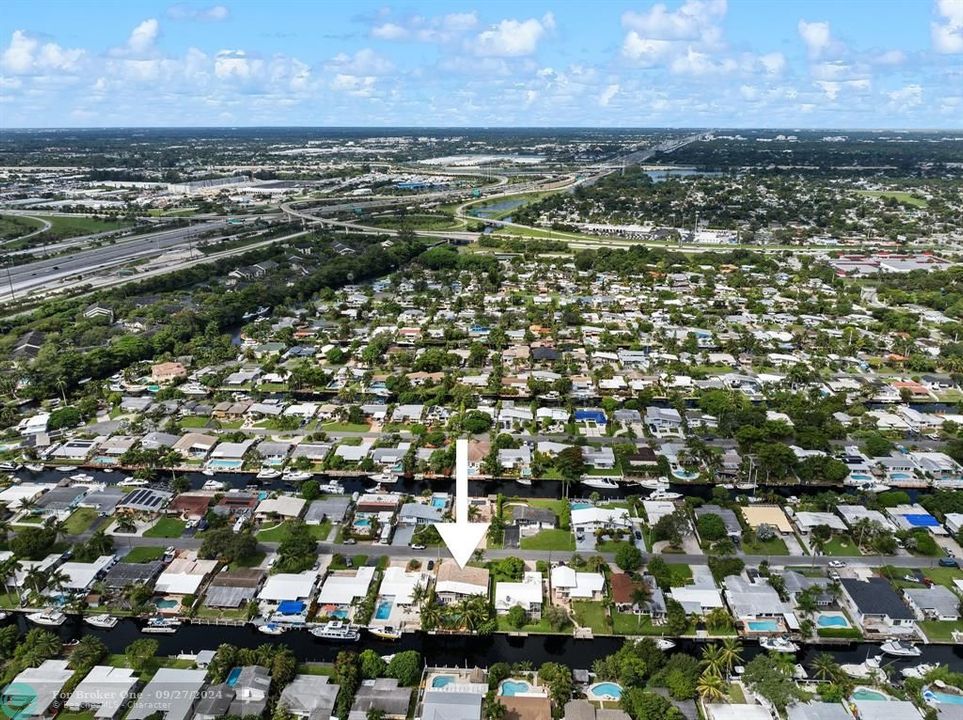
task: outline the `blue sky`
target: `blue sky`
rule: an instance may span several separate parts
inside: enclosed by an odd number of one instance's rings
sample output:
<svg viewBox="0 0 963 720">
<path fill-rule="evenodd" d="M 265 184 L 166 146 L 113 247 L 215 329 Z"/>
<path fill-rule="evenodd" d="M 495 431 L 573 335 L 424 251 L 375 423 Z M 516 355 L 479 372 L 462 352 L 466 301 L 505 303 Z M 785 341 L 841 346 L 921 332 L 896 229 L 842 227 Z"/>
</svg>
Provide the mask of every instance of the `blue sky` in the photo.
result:
<svg viewBox="0 0 963 720">
<path fill-rule="evenodd" d="M 190 2 L 5 0 L 0 25 L 0 126 L 9 127 L 279 125 L 336 126 L 631 126 L 963 128 L 963 0 L 686 0 L 661 3 L 566 0 L 458 2 L 409 1 L 402 4 L 335 0 Z"/>
</svg>

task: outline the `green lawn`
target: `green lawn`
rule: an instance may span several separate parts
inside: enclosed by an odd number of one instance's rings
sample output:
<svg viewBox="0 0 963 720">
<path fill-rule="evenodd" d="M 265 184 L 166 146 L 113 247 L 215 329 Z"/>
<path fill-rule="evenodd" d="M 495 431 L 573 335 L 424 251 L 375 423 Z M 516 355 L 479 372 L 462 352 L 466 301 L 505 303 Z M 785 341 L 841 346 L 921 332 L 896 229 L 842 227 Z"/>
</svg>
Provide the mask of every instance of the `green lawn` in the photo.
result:
<svg viewBox="0 0 963 720">
<path fill-rule="evenodd" d="M 785 542 L 777 536 L 769 540 L 763 542 L 755 538 L 749 543 L 743 541 L 743 549 L 746 554 L 753 555 L 788 555 L 789 552 Z"/>
<path fill-rule="evenodd" d="M 94 710 L 80 711 L 65 711 L 60 712 L 57 716 L 58 720 L 94 720 Z"/>
<path fill-rule="evenodd" d="M 265 529 L 261 530 L 257 533 L 257 540 L 265 542 L 274 542 L 279 543 L 289 536 L 291 521 L 284 521 L 279 524 L 269 526 Z M 331 524 L 329 521 L 325 521 L 318 525 L 308 525 L 311 536 L 318 540 L 324 540 L 330 532 Z"/>
<path fill-rule="evenodd" d="M 123 557 L 123 561 L 129 563 L 145 563 L 161 559 L 164 554 L 164 549 L 160 547 L 140 546 L 135 546 Z"/>
<path fill-rule="evenodd" d="M 734 683 L 730 684 L 728 693 L 729 697 L 729 702 L 735 704 L 746 704 L 746 698 L 741 686 Z"/>
<path fill-rule="evenodd" d="M 524 550 L 549 551 L 566 551 L 571 552 L 575 550 L 575 541 L 574 536 L 570 531 L 557 529 L 551 529 L 547 530 L 543 530 L 533 536 L 521 539 L 520 548 Z"/>
<path fill-rule="evenodd" d="M 954 579 L 963 579 L 963 570 L 956 568 L 933 567 L 920 569 L 924 576 L 927 577 L 935 583 L 942 585 L 952 590 L 955 590 Z M 905 568 L 895 567 L 892 574 L 889 578 L 896 586 L 900 587 L 923 588 L 922 584 L 908 582 L 902 579 L 904 575 L 910 574 L 915 575 L 916 571 Z"/>
<path fill-rule="evenodd" d="M 252 568 L 259 567 L 266 557 L 266 553 L 258 551 L 249 559 L 241 561 L 236 561 L 230 565 L 232 571 L 243 568 Z"/>
<path fill-rule="evenodd" d="M 823 552 L 825 555 L 836 556 L 857 556 L 862 554 L 854 541 L 847 535 L 843 534 L 839 535 L 835 535 L 824 545 Z"/>
<path fill-rule="evenodd" d="M 161 518 L 156 524 L 143 533 L 143 537 L 158 538 L 179 538 L 182 534 L 186 525 L 185 521 L 175 518 Z"/>
<path fill-rule="evenodd" d="M 671 575 L 670 587 L 683 587 L 689 584 L 693 577 L 691 569 L 687 564 L 675 563 L 666 563 Z"/>
<path fill-rule="evenodd" d="M 370 425 L 366 424 L 359 424 L 336 422 L 329 422 L 321 425 L 321 429 L 328 432 L 366 432 L 370 429 Z"/>
<path fill-rule="evenodd" d="M 65 522 L 65 530 L 68 535 L 79 535 L 88 529 L 98 517 L 98 511 L 92 508 L 78 508 L 69 516 Z"/>
<path fill-rule="evenodd" d="M 32 245 L 52 242 L 63 239 L 130 227 L 132 223 L 124 221 L 104 220 L 92 217 L 76 216 L 51 216 L 38 214 L 33 217 L 51 222 L 51 226 L 48 230 L 24 241 L 24 245 Z M 10 239 L 22 236 L 43 226 L 35 220 L 24 217 L 4 216 L 0 218 L 0 239 Z M 15 249 L 21 246 L 17 242 L 7 247 Z"/>
<path fill-rule="evenodd" d="M 304 663 L 297 666 L 297 673 L 301 674 L 314 675 L 329 676 L 333 674 L 334 668 L 332 664 L 322 663 Z"/>
<path fill-rule="evenodd" d="M 572 609 L 577 622 L 580 626 L 589 627 L 597 634 L 606 634 L 612 632 L 612 628 L 606 613 L 605 606 L 602 602 L 580 601 L 572 601 Z"/>
<path fill-rule="evenodd" d="M 936 641 L 953 642 L 953 631 L 963 632 L 963 621 L 921 621 L 917 623 L 930 642 Z"/>
<path fill-rule="evenodd" d="M 613 612 L 612 617 L 613 633 L 620 635 L 635 635 L 658 636 L 664 635 L 666 632 L 665 626 L 653 626 L 649 617 L 645 616 L 638 616 L 632 613 Z M 690 625 L 686 632 L 694 632 L 694 625 Z"/>
<path fill-rule="evenodd" d="M 179 420 L 180 426 L 185 429 L 198 429 L 210 427 L 216 427 L 217 423 L 212 418 L 197 416 L 185 416 Z"/>
<path fill-rule="evenodd" d="M 917 207 L 923 208 L 927 207 L 927 202 L 923 199 L 904 191 L 876 191 L 858 190 L 857 193 L 866 197 L 879 198 L 885 199 L 890 198 L 895 199 L 897 202 Z"/>
<path fill-rule="evenodd" d="M 543 618 L 537 623 L 525 625 L 521 628 L 516 628 L 509 624 L 508 620 L 506 615 L 497 615 L 498 625 L 499 632 L 514 632 L 537 633 L 555 633 L 545 618 Z"/>
</svg>

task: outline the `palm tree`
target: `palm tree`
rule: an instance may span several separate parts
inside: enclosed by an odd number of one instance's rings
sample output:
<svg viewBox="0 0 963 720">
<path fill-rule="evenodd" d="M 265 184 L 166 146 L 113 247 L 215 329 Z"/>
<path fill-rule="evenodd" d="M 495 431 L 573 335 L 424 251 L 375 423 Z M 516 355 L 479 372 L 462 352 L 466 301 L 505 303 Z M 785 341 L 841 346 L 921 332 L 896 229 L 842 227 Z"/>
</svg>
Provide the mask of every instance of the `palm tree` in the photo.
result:
<svg viewBox="0 0 963 720">
<path fill-rule="evenodd" d="M 723 665 L 727 675 L 731 673 L 734 667 L 742 662 L 742 647 L 738 640 L 732 637 L 723 639 L 720 651 Z"/>
<path fill-rule="evenodd" d="M 429 630 L 434 629 L 438 626 L 443 616 L 442 608 L 436 601 L 433 593 L 423 601 L 420 607 L 420 616 L 423 629 Z"/>
<path fill-rule="evenodd" d="M 46 585 L 46 572 L 38 566 L 34 566 L 27 570 L 24 580 L 24 585 L 31 587 L 35 591 L 37 595 L 41 595 L 41 588 Z"/>
<path fill-rule="evenodd" d="M 717 702 L 726 697 L 726 684 L 722 677 L 707 670 L 699 678 L 696 689 L 701 699 L 706 703 Z"/>
<path fill-rule="evenodd" d="M 812 663 L 811 668 L 815 676 L 821 680 L 831 682 L 835 682 L 841 678 L 843 674 L 841 667 L 834 657 L 828 653 L 823 652 L 816 656 Z"/>
<path fill-rule="evenodd" d="M 0 575 L 2 579 L 5 591 L 8 595 L 10 592 L 10 586 L 9 582 L 11 577 L 15 577 L 18 572 L 22 569 L 22 563 L 15 556 L 11 556 L 0 564 Z"/>
<path fill-rule="evenodd" d="M 721 677 L 724 665 L 723 657 L 721 647 L 715 644 L 709 644 L 703 649 L 701 665 L 705 668 L 703 675 L 715 675 Z"/>
<path fill-rule="evenodd" d="M 63 590 L 71 580 L 70 576 L 66 573 L 59 569 L 55 569 L 50 571 L 47 577 L 47 586 L 55 592 L 59 592 Z"/>
</svg>

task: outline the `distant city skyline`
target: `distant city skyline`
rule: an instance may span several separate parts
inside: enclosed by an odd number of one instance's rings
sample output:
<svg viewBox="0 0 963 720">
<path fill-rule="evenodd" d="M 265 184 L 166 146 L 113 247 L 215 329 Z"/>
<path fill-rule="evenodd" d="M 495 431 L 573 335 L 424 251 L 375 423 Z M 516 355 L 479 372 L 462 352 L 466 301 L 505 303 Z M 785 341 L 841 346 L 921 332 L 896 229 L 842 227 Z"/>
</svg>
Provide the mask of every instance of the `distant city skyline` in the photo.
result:
<svg viewBox="0 0 963 720">
<path fill-rule="evenodd" d="M 7 0 L 0 22 L 0 127 L 221 126 L 563 126 L 586 127 L 963 128 L 963 0 L 922 0 L 905 2 L 694 0 L 679 2 L 410 2 L 390 6 L 383 2 L 120 2 L 54 2 Z"/>
</svg>

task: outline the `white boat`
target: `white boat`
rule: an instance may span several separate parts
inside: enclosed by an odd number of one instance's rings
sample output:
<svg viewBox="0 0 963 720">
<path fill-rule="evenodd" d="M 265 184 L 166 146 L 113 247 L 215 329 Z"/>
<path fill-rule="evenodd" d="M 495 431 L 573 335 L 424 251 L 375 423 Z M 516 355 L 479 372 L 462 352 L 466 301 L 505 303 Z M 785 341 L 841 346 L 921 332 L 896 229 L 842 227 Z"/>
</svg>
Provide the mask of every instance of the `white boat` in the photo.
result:
<svg viewBox="0 0 963 720">
<path fill-rule="evenodd" d="M 770 637 L 764 637 L 759 640 L 760 644 L 764 649 L 775 652 L 784 653 L 795 653 L 800 649 L 796 644 L 784 637 L 778 636 L 772 636 Z"/>
<path fill-rule="evenodd" d="M 264 634 L 274 636 L 281 635 L 285 630 L 284 626 L 273 622 L 269 622 L 258 626 L 258 631 Z"/>
<path fill-rule="evenodd" d="M 122 485 L 136 487 L 141 487 L 146 486 L 149 484 L 147 480 L 141 479 L 135 479 L 130 477 L 126 477 L 117 484 Z"/>
<path fill-rule="evenodd" d="M 655 490 L 660 489 L 668 489 L 669 485 L 663 478 L 658 478 L 654 479 L 644 479 L 636 481 L 634 484 L 642 488 Z"/>
<path fill-rule="evenodd" d="M 890 486 L 883 483 L 874 482 L 872 483 L 864 483 L 857 486 L 858 491 L 872 493 L 881 493 L 889 490 Z"/>
<path fill-rule="evenodd" d="M 358 627 L 350 624 L 339 621 L 329 621 L 327 623 L 313 627 L 309 632 L 316 637 L 320 639 L 338 642 L 357 642 L 360 638 L 360 633 Z"/>
<path fill-rule="evenodd" d="M 0 462 L 0 471 L 14 472 L 20 469 L 21 466 L 19 464 L 11 462 Z"/>
<path fill-rule="evenodd" d="M 749 482 L 739 483 L 735 484 L 735 489 L 742 490 L 750 490 L 754 488 L 756 484 Z"/>
<path fill-rule="evenodd" d="M 725 483 L 718 485 L 718 487 L 729 490 L 732 490 L 736 488 L 735 484 L 731 483 Z"/>
<path fill-rule="evenodd" d="M 886 654 L 899 657 L 917 657 L 921 655 L 922 651 L 912 643 L 901 640 L 891 640 L 882 644 L 880 649 Z"/>
<path fill-rule="evenodd" d="M 162 633 L 169 634 L 174 633 L 181 624 L 179 620 L 173 618 L 155 617 L 151 617 L 141 632 L 148 633 Z"/>
<path fill-rule="evenodd" d="M 384 472 L 369 475 L 368 477 L 379 484 L 393 484 L 398 482 L 398 476 L 387 470 L 383 471 Z"/>
<path fill-rule="evenodd" d="M 44 469 L 44 465 L 40 463 L 31 463 L 24 466 L 28 471 L 33 472 L 42 472 Z"/>
<path fill-rule="evenodd" d="M 9 617 L 9 613 L 5 611 L 0 611 L 0 621 L 7 619 Z"/>
<path fill-rule="evenodd" d="M 905 678 L 916 678 L 921 679 L 940 666 L 936 664 L 923 663 L 915 666 L 901 669 L 901 675 Z"/>
<path fill-rule="evenodd" d="M 319 490 L 324 493 L 333 494 L 344 494 L 344 487 L 336 481 L 331 481 L 324 484 L 319 485 Z"/>
<path fill-rule="evenodd" d="M 581 479 L 581 484 L 592 488 L 609 490 L 616 489 L 619 487 L 618 483 L 608 478 L 600 477 L 589 477 Z"/>
<path fill-rule="evenodd" d="M 77 466 L 60 466 L 55 469 L 60 472 L 66 473 L 70 472 L 74 472 L 78 470 Z"/>
<path fill-rule="evenodd" d="M 282 478 L 284 481 L 293 483 L 305 481 L 311 479 L 312 473 L 304 471 L 292 470 L 285 470 L 282 474 Z"/>
<path fill-rule="evenodd" d="M 115 471 L 111 468 L 103 468 L 101 471 L 106 474 L 110 474 L 114 472 Z"/>
<path fill-rule="evenodd" d="M 94 477 L 91 475 L 83 473 L 79 473 L 69 476 L 69 478 L 71 481 L 79 483 L 87 483 L 93 481 Z"/>
<path fill-rule="evenodd" d="M 118 618 L 108 614 L 99 614 L 85 617 L 84 621 L 92 626 L 100 628 L 112 628 L 118 624 Z"/>
<path fill-rule="evenodd" d="M 275 479 L 281 476 L 283 474 L 280 470 L 269 468 L 263 468 L 256 474 L 256 478 L 262 480 L 268 480 Z"/>
<path fill-rule="evenodd" d="M 204 475 L 207 476 L 213 476 L 215 475 L 215 471 L 213 469 L 209 468 L 205 468 L 200 472 Z"/>
<path fill-rule="evenodd" d="M 28 614 L 26 619 L 38 625 L 51 626 L 61 626 L 66 620 L 66 615 L 59 611 L 52 609 Z"/>
<path fill-rule="evenodd" d="M 662 489 L 658 489 L 648 496 L 646 499 L 651 500 L 660 500 L 667 501 L 680 499 L 683 494 Z"/>
<path fill-rule="evenodd" d="M 210 491 L 221 491 L 226 488 L 226 484 L 223 482 L 214 480 L 210 480 L 203 484 L 202 489 Z"/>
<path fill-rule="evenodd" d="M 402 638 L 402 631 L 391 626 L 385 626 L 383 627 L 368 627 L 367 629 L 369 633 L 378 638 L 384 640 L 397 640 Z"/>
<path fill-rule="evenodd" d="M 673 649 L 676 645 L 675 641 L 665 638 L 660 638 L 656 640 L 656 644 L 658 649 L 663 651 L 667 651 Z"/>
<path fill-rule="evenodd" d="M 516 482 L 520 485 L 528 487 L 532 486 L 533 482 L 530 477 L 516 477 Z"/>
</svg>

